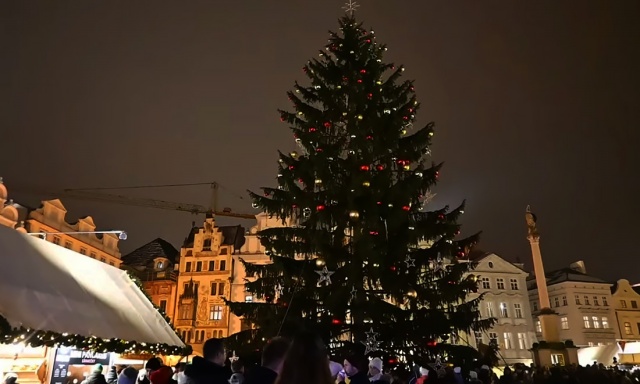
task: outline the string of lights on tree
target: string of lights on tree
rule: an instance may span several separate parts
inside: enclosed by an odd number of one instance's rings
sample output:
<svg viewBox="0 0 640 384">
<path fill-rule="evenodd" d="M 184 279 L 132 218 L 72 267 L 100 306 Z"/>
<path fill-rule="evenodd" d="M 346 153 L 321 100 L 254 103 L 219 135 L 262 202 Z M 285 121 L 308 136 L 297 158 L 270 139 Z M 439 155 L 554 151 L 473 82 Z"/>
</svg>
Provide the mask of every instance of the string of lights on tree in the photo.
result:
<svg viewBox="0 0 640 384">
<path fill-rule="evenodd" d="M 353 15 L 357 5 L 350 1 L 346 8 L 348 15 L 340 19 L 340 33 L 331 33 L 326 49 L 302 68 L 310 84 L 295 83 L 293 91 L 287 93 L 295 111 L 280 110 L 280 120 L 290 128 L 299 151 L 279 153 L 277 187 L 264 187 L 261 194 L 250 192 L 254 207 L 282 220 L 283 226 L 264 229 L 258 235 L 272 263 L 259 265 L 243 262 L 248 276 L 257 278 L 246 283 L 246 290 L 266 303 L 229 303 L 233 312 L 257 325 L 259 329 L 246 331 L 245 345 L 251 345 L 249 338 L 270 338 L 281 332 L 290 333 L 305 327 L 318 331 L 332 350 L 360 345 L 369 356 L 381 354 L 418 362 L 442 356 L 457 357 L 474 354 L 472 347 L 447 344 L 450 335 L 489 328 L 494 321 L 480 318 L 478 307 L 481 298 L 468 298 L 477 289 L 477 281 L 468 273 L 475 265 L 463 259 L 478 239 L 477 235 L 459 239 L 460 227 L 457 221 L 464 211 L 464 204 L 454 209 L 447 207 L 427 211 L 442 165 L 430 161 L 434 123 L 416 129 L 416 113 L 420 106 L 415 96 L 413 81 L 401 80 L 405 67 L 383 62 L 386 46 L 378 43 L 373 31 L 365 30 Z M 234 338 L 235 350 L 241 350 L 244 339 L 239 335 Z"/>
<path fill-rule="evenodd" d="M 123 354 L 179 355 L 184 356 L 191 354 L 191 346 L 181 347 L 164 344 L 157 344 L 123 340 L 118 338 L 105 338 L 32 329 L 24 327 L 12 327 L 6 318 L 0 314 L 0 344 L 11 344 L 22 343 L 31 347 L 46 347 L 57 348 L 61 346 L 70 347 L 80 350 L 89 350 L 99 352 L 109 352 Z M 129 277 L 136 286 L 143 292 L 145 296 L 154 307 L 170 325 L 170 320 L 166 314 L 152 302 L 138 278 L 129 273 Z M 171 325 L 177 337 L 181 337 Z"/>
</svg>

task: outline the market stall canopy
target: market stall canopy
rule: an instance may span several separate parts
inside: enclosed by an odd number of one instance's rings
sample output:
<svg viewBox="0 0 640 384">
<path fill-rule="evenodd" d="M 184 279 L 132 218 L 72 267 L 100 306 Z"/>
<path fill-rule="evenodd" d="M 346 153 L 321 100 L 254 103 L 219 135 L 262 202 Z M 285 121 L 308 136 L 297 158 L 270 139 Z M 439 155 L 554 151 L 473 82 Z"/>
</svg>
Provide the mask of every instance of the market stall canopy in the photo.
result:
<svg viewBox="0 0 640 384">
<path fill-rule="evenodd" d="M 126 272 L 91 258 L 33 236 L 27 235 L 10 228 L 0 226 L 0 259 L 3 263 L 0 272 L 0 313 L 13 328 L 23 327 L 34 330 L 47 331 L 63 334 L 72 334 L 105 339 L 118 339 L 149 344 L 160 344 L 178 347 L 185 346 L 172 328 L 155 308 Z"/>
</svg>

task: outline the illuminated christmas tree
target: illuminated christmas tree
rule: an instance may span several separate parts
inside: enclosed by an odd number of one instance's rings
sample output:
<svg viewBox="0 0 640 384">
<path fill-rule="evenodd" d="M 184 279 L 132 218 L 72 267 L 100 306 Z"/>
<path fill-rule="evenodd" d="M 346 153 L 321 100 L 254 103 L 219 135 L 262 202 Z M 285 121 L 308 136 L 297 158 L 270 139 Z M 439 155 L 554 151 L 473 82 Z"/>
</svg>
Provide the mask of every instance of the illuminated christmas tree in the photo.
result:
<svg viewBox="0 0 640 384">
<path fill-rule="evenodd" d="M 254 206 L 283 221 L 284 227 L 266 229 L 258 234 L 272 261 L 269 265 L 244 264 L 248 275 L 257 279 L 246 284 L 246 290 L 264 303 L 230 303 L 232 311 L 258 328 L 238 334 L 229 341 L 237 350 L 258 348 L 268 337 L 291 334 L 303 328 L 318 331 L 334 352 L 339 348 L 360 346 L 370 355 L 384 355 L 419 364 L 439 357 L 450 359 L 471 357 L 476 351 L 461 341 L 459 345 L 448 344 L 452 337 L 488 329 L 493 320 L 481 320 L 478 305 L 480 299 L 468 300 L 468 293 L 476 290 L 476 280 L 468 273 L 473 263 L 459 262 L 477 240 L 476 235 L 460 240 L 458 218 L 463 212 L 463 206 L 426 211 L 431 189 L 436 184 L 441 165 L 431 163 L 429 149 L 434 132 L 433 122 L 417 130 L 413 126 L 418 108 L 412 81 L 401 80 L 404 68 L 382 61 L 387 47 L 377 42 L 373 31 L 366 31 L 351 13 L 340 20 L 340 33 L 331 33 L 328 44 L 317 59 L 310 60 L 303 69 L 311 84 L 296 84 L 288 96 L 294 111 L 280 111 L 281 119 L 292 130 L 299 149 L 288 154 L 280 153 L 276 188 L 263 188 L 263 194 L 251 193 Z"/>
</svg>

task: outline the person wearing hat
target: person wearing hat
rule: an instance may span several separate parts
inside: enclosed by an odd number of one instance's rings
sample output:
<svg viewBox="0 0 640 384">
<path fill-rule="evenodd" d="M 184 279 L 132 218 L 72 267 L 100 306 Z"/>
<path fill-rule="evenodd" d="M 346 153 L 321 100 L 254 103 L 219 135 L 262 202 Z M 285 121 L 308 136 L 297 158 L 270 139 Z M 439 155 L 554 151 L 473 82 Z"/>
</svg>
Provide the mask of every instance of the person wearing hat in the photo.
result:
<svg viewBox="0 0 640 384">
<path fill-rule="evenodd" d="M 3 384 L 17 384 L 18 377 L 17 374 L 13 373 L 7 373 L 5 377 L 4 376 Z"/>
<path fill-rule="evenodd" d="M 383 363 L 381 359 L 376 357 L 369 362 L 368 371 L 369 375 L 369 379 L 371 383 L 379 384 L 388 383 L 388 381 L 384 378 L 382 373 L 383 367 Z"/>
<path fill-rule="evenodd" d="M 370 383 L 367 377 L 367 365 L 365 356 L 355 355 L 347 357 L 344 361 L 344 369 L 338 376 L 338 380 L 339 384 L 345 383 L 348 376 L 351 384 L 368 384 Z"/>
<path fill-rule="evenodd" d="M 101 364 L 97 364 L 93 367 L 92 371 L 86 378 L 82 383 L 83 384 L 107 384 L 106 378 L 105 377 L 102 372 L 103 372 L 103 365 Z"/>
</svg>

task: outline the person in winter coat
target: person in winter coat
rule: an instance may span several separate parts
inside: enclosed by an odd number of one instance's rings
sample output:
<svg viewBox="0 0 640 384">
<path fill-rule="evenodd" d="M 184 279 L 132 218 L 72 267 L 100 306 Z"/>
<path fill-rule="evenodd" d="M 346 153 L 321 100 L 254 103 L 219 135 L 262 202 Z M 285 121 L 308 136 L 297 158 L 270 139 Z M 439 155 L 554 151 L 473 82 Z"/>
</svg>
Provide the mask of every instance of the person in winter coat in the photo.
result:
<svg viewBox="0 0 640 384">
<path fill-rule="evenodd" d="M 138 371 L 134 368 L 130 366 L 124 369 L 119 375 L 117 380 L 117 384 L 135 384 L 138 375 Z"/>
<path fill-rule="evenodd" d="M 193 358 L 192 363 L 185 368 L 185 374 L 188 384 L 227 384 L 231 374 L 230 368 L 224 366 L 226 359 L 226 354 L 222 339 L 211 338 L 207 340 L 203 346 L 203 357 L 197 356 Z"/>
<path fill-rule="evenodd" d="M 468 383 L 471 384 L 482 384 L 482 381 L 478 379 L 478 375 L 476 371 L 470 371 L 469 374 L 469 379 Z"/>
<path fill-rule="evenodd" d="M 329 367 L 329 361 L 326 346 L 319 336 L 314 333 L 308 332 L 303 332 L 294 338 L 283 362 L 282 369 L 276 380 L 276 384 L 334 384 Z"/>
<path fill-rule="evenodd" d="M 105 377 L 102 372 L 103 372 L 103 368 L 102 364 L 96 364 L 91 372 L 82 383 L 83 384 L 107 384 Z"/>
<path fill-rule="evenodd" d="M 283 362 L 290 345 L 289 341 L 281 337 L 277 337 L 270 340 L 265 346 L 262 353 L 262 358 L 261 365 L 248 371 L 245 377 L 244 384 L 274 384 L 282 369 Z"/>
<path fill-rule="evenodd" d="M 173 370 L 169 367 L 164 365 L 149 374 L 149 379 L 152 384 L 172 384 Z"/>
<path fill-rule="evenodd" d="M 368 367 L 369 368 L 368 373 L 370 378 L 369 379 L 371 383 L 378 384 L 389 384 L 389 380 L 383 376 L 383 363 L 380 358 L 376 357 L 371 360 Z"/>
<path fill-rule="evenodd" d="M 344 372 L 341 372 L 338 376 L 338 380 L 339 384 L 344 384 L 346 381 L 347 376 L 350 380 L 350 384 L 370 384 L 367 375 L 367 365 L 365 356 L 356 355 L 352 355 L 344 360 Z"/>
</svg>

